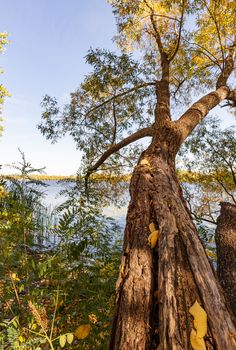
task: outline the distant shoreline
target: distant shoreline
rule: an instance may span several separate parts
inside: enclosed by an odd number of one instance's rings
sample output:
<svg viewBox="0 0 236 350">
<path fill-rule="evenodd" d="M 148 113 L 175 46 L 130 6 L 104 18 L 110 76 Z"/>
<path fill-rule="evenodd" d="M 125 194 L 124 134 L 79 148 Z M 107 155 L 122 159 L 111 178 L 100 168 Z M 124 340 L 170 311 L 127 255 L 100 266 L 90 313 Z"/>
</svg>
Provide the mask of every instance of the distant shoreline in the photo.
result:
<svg viewBox="0 0 236 350">
<path fill-rule="evenodd" d="M 57 175 L 37 174 L 33 174 L 25 176 L 25 177 L 21 175 L 17 174 L 0 174 L 1 178 L 6 180 L 17 179 L 35 180 L 42 181 L 75 181 L 78 177 L 75 175 Z M 181 183 L 197 183 L 208 184 L 212 183 L 215 179 L 217 174 L 213 173 L 203 174 L 205 173 L 192 172 L 185 170 L 177 170 L 177 177 Z M 117 184 L 119 181 L 130 182 L 132 174 L 116 175 L 109 175 L 102 173 L 95 173 L 90 176 L 90 180 L 95 181 L 111 181 Z M 236 187 L 234 183 L 231 183 L 232 181 L 230 177 L 230 174 L 226 172 L 222 172 L 222 177 L 235 189 Z M 80 180 L 84 180 L 84 176 L 80 176 Z"/>
<path fill-rule="evenodd" d="M 76 180 L 76 176 L 72 175 L 74 176 L 55 175 L 50 175 L 34 174 L 30 174 L 32 175 L 28 175 L 24 178 L 29 179 L 45 181 L 67 181 Z M 16 174 L 3 174 L 0 176 L 4 179 L 23 179 L 24 177 L 24 176 Z"/>
<path fill-rule="evenodd" d="M 25 177 L 21 175 L 17 174 L 2 174 L 0 175 L 3 179 L 7 180 L 16 179 L 24 179 L 24 178 L 28 180 L 33 179 L 31 180 L 48 181 L 75 181 L 78 177 L 75 175 L 68 176 L 64 175 L 55 175 L 37 174 L 33 174 L 25 176 Z M 90 177 L 91 180 L 100 181 L 104 180 L 111 181 L 109 180 L 118 181 L 128 181 L 131 179 L 131 175 L 117 175 L 119 176 L 111 175 L 106 175 L 101 173 L 99 174 L 92 174 Z M 84 179 L 83 175 L 82 177 L 81 175 L 81 179 Z"/>
</svg>

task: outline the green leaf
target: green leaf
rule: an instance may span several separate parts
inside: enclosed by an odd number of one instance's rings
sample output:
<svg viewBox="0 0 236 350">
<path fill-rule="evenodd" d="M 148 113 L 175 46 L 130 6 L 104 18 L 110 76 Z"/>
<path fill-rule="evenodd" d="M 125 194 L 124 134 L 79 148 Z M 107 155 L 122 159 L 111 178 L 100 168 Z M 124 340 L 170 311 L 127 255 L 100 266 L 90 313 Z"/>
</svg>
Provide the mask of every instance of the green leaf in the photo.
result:
<svg viewBox="0 0 236 350">
<path fill-rule="evenodd" d="M 18 322 L 16 318 L 15 317 L 12 321 L 13 326 L 17 329 L 18 327 Z"/>
<path fill-rule="evenodd" d="M 46 338 L 40 338 L 39 341 L 41 344 L 45 344 L 47 342 Z"/>
</svg>

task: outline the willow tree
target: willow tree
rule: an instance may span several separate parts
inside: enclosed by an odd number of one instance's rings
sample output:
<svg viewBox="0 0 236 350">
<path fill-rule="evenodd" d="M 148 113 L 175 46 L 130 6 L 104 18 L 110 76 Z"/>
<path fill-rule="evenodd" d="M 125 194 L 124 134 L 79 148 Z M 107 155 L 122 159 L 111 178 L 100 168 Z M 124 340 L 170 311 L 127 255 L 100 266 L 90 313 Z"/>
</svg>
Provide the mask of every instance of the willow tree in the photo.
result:
<svg viewBox="0 0 236 350">
<path fill-rule="evenodd" d="M 41 130 L 48 138 L 54 140 L 68 132 L 75 140 L 78 148 L 84 151 L 83 166 L 87 184 L 92 173 L 101 170 L 116 174 L 126 171 L 132 162 L 138 157 L 130 184 L 130 200 L 124 237 L 123 255 L 117 287 L 116 306 L 111 337 L 110 350 L 183 349 L 236 349 L 235 327 L 231 312 L 226 305 L 221 289 L 206 255 L 187 207 L 175 171 L 175 157 L 180 147 L 198 124 L 206 117 L 211 110 L 223 101 L 234 106 L 236 99 L 236 92 L 233 88 L 233 74 L 235 66 L 236 32 L 236 6 L 234 1 L 216 0 L 189 1 L 185 0 L 110 0 L 117 20 L 118 32 L 116 39 L 122 51 L 120 56 L 104 50 L 90 50 L 85 60 L 94 68 L 85 78 L 79 89 L 71 94 L 71 102 L 63 108 L 59 107 L 56 99 L 45 95 L 43 102 L 44 109 Z M 196 326 L 189 311 L 196 299 L 207 314 L 208 324 L 205 340 L 193 339 Z M 150 143 L 143 152 L 135 141 L 149 136 Z M 150 228 L 158 234 L 157 244 L 152 242 L 152 249 L 146 241 L 150 235 Z M 193 103 L 199 93 L 203 96 Z M 200 341 L 202 347 L 197 347 L 196 341 Z M 130 51 L 136 51 L 135 55 L 131 55 Z"/>
</svg>

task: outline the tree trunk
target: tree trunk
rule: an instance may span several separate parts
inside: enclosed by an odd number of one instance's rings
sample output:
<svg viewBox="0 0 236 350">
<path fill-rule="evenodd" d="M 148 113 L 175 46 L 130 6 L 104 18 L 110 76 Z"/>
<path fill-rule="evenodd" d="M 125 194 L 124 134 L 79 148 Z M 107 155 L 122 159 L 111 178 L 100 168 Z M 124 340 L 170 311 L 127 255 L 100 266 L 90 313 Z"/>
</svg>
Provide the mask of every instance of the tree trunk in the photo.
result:
<svg viewBox="0 0 236 350">
<path fill-rule="evenodd" d="M 116 307 L 110 344 L 110 350 L 151 350 L 192 349 L 190 343 L 190 333 L 193 326 L 193 320 L 188 310 L 197 299 L 206 312 L 208 319 L 208 330 L 205 340 L 207 349 L 230 350 L 236 349 L 236 331 L 229 312 L 226 306 L 223 294 L 210 265 L 183 198 L 181 189 L 175 174 L 174 157 L 168 150 L 173 148 L 166 141 L 154 141 L 147 150 L 142 154 L 131 179 L 130 190 L 131 199 L 127 215 L 122 262 L 119 278 L 117 282 L 117 292 Z M 154 223 L 159 232 L 158 245 L 152 250 L 147 243 L 147 239 L 150 233 L 149 228 L 149 223 Z M 163 130 L 159 135 L 165 140 Z"/>
<path fill-rule="evenodd" d="M 221 210 L 220 215 L 217 220 L 216 238 L 217 256 L 217 271 L 219 279 L 225 294 L 226 299 L 236 319 L 236 206 L 232 204 L 228 203 L 221 203 Z"/>
</svg>

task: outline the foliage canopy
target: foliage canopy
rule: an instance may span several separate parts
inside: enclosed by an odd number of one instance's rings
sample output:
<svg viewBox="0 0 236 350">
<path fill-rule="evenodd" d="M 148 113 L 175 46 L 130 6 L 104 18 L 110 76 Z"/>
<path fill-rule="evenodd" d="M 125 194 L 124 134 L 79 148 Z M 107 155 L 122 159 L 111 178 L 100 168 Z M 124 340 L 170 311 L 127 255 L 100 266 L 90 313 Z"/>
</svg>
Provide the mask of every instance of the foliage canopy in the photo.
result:
<svg viewBox="0 0 236 350">
<path fill-rule="evenodd" d="M 115 38 L 121 51 L 120 55 L 106 50 L 98 49 L 90 49 L 86 57 L 86 61 L 92 69 L 78 89 L 72 93 L 70 102 L 64 107 L 59 106 L 56 98 L 46 95 L 41 103 L 44 110 L 39 128 L 46 137 L 54 142 L 60 137 L 68 133 L 72 136 L 78 148 L 84 152 L 83 165 L 84 171 L 90 173 L 100 168 L 116 174 L 126 171 L 136 161 L 141 149 L 138 145 L 133 146 L 134 142 L 144 137 L 151 136 L 156 102 L 160 101 L 161 92 L 160 81 L 167 82 L 170 96 L 170 115 L 175 119 L 184 107 L 187 107 L 193 96 L 200 91 L 205 93 L 210 88 L 224 85 L 228 78 L 234 70 L 236 39 L 236 11 L 234 1 L 216 0 L 178 0 L 174 1 L 164 0 L 109 0 L 117 20 L 118 34 Z M 229 99 L 229 105 L 235 103 Z"/>
</svg>

